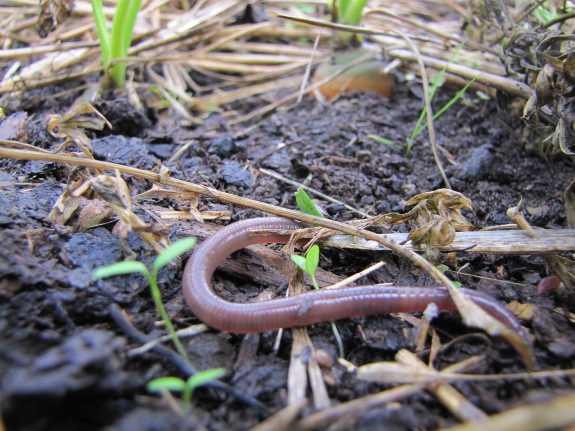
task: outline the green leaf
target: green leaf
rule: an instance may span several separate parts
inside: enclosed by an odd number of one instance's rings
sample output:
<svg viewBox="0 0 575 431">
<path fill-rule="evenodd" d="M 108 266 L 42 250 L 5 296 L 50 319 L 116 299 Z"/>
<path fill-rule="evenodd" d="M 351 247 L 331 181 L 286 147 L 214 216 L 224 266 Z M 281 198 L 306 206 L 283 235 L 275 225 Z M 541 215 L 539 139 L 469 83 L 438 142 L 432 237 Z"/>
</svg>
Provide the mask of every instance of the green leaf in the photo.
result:
<svg viewBox="0 0 575 431">
<path fill-rule="evenodd" d="M 196 238 L 190 237 L 179 240 L 167 248 L 155 258 L 153 269 L 156 272 L 162 267 L 166 265 L 170 262 L 190 249 L 194 246 L 196 242 Z"/>
<path fill-rule="evenodd" d="M 291 255 L 291 257 L 294 262 L 302 271 L 307 272 L 306 269 L 306 258 L 302 256 L 298 255 Z"/>
<path fill-rule="evenodd" d="M 378 135 L 373 134 L 369 134 L 368 137 L 370 137 L 372 139 L 377 141 L 378 142 L 388 145 L 395 145 L 392 141 L 386 138 L 382 137 Z"/>
<path fill-rule="evenodd" d="M 188 378 L 187 382 L 187 386 L 192 389 L 194 389 L 207 383 L 211 381 L 216 380 L 224 376 L 227 371 L 223 368 L 215 368 L 213 369 L 205 370 L 198 373 Z"/>
<path fill-rule="evenodd" d="M 299 188 L 295 194 L 296 202 L 299 209 L 303 212 L 307 214 L 316 216 L 323 217 L 323 216 L 311 200 L 305 190 Z"/>
<path fill-rule="evenodd" d="M 136 261 L 127 261 L 123 262 L 120 262 L 104 267 L 99 268 L 92 273 L 92 279 L 98 279 L 111 276 L 128 274 L 133 273 L 141 273 L 145 275 L 149 274 L 147 267 L 143 263 Z"/>
<path fill-rule="evenodd" d="M 319 250 L 320 252 L 319 246 L 313 245 L 308 251 L 306 255 L 305 262 L 305 271 L 312 276 L 317 269 L 319 261 Z"/>
<path fill-rule="evenodd" d="M 434 120 L 438 118 L 458 100 L 462 97 L 470 86 L 481 76 L 483 72 L 480 72 L 473 78 L 460 90 L 456 94 L 453 98 L 449 101 L 437 112 L 433 116 Z M 417 130 L 414 130 L 415 136 L 419 135 L 422 132 L 428 127 L 427 123 L 418 128 Z"/>
<path fill-rule="evenodd" d="M 438 88 L 438 84 L 442 81 L 448 67 L 453 61 L 463 46 L 463 41 L 455 49 L 453 53 L 450 57 L 448 61 L 444 66 L 437 77 L 439 79 L 434 79 L 431 86 L 429 90 L 429 94 L 430 104 L 433 99 Z M 410 152 L 416 137 L 427 128 L 427 123 L 423 126 L 421 125 L 427 113 L 427 109 L 424 107 L 420 114 L 419 118 L 413 130 L 408 142 L 406 153 Z M 441 114 L 436 113 L 433 117 L 433 119 L 438 118 Z"/>
<path fill-rule="evenodd" d="M 111 35 L 106 25 L 106 18 L 104 13 L 102 0 L 91 0 L 92 9 L 98 33 L 102 57 L 103 67 L 107 68 L 110 63 L 111 59 Z"/>
<path fill-rule="evenodd" d="M 368 137 L 378 142 L 382 143 L 386 145 L 392 146 L 398 149 L 402 150 L 403 148 L 401 145 L 397 144 L 390 140 L 381 136 L 373 134 L 369 134 Z"/>
<path fill-rule="evenodd" d="M 158 378 L 151 381 L 147 384 L 147 390 L 150 392 L 158 392 L 165 389 L 176 392 L 182 392 L 187 387 L 187 383 L 183 379 L 175 377 L 161 377 L 163 378 Z"/>
<path fill-rule="evenodd" d="M 338 17 L 338 20 L 343 24 L 355 25 L 359 25 L 362 15 L 363 10 L 367 3 L 367 0 L 351 0 L 345 6 L 341 12 L 342 16 Z"/>
</svg>

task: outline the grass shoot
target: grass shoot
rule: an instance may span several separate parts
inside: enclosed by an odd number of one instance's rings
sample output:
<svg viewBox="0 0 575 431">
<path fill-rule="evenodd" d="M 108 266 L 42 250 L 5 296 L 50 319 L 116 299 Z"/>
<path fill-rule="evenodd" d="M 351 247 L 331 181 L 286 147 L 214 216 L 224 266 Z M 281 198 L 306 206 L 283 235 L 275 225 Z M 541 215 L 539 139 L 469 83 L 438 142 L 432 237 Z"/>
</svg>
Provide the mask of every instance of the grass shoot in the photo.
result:
<svg viewBox="0 0 575 431">
<path fill-rule="evenodd" d="M 143 274 L 150 286 L 151 292 L 156 308 L 162 319 L 168 331 L 179 354 L 187 360 L 188 356 L 176 333 L 162 301 L 161 294 L 157 281 L 159 270 L 170 262 L 190 249 L 195 245 L 196 238 L 186 238 L 176 242 L 166 249 L 156 257 L 151 272 L 142 262 L 136 261 L 130 261 L 120 262 L 104 267 L 97 269 L 92 275 L 93 279 L 98 279 L 106 277 L 136 273 Z"/>
<path fill-rule="evenodd" d="M 112 23 L 111 30 L 107 26 L 102 0 L 91 0 L 92 9 L 100 41 L 100 45 L 104 72 L 104 78 L 101 85 L 106 89 L 121 88 L 125 85 L 126 71 L 126 62 L 117 60 L 127 56 L 128 50 L 132 41 L 134 27 L 141 3 L 141 0 L 118 0 Z"/>
<path fill-rule="evenodd" d="M 332 19 L 336 22 L 343 24 L 356 26 L 360 24 L 361 19 L 363 15 L 363 11 L 369 0 L 328 0 L 328 5 L 331 5 L 332 15 Z M 361 42 L 361 36 L 347 32 L 336 31 L 335 35 L 336 43 L 341 48 L 347 45 L 358 46 Z"/>
<path fill-rule="evenodd" d="M 463 97 L 468 88 L 478 79 L 481 74 L 480 72 L 478 75 L 473 78 L 461 89 L 457 92 L 455 96 L 451 99 L 439 110 L 432 116 L 435 121 L 439 117 L 456 102 Z M 421 133 L 428 127 L 427 123 L 421 124 L 427 112 L 426 108 L 423 108 L 417 123 L 411 135 L 406 149 L 406 153 L 409 153 L 412 148 L 415 138 Z M 436 88 L 433 83 L 430 93 L 430 98 L 432 99 L 435 93 Z"/>
</svg>

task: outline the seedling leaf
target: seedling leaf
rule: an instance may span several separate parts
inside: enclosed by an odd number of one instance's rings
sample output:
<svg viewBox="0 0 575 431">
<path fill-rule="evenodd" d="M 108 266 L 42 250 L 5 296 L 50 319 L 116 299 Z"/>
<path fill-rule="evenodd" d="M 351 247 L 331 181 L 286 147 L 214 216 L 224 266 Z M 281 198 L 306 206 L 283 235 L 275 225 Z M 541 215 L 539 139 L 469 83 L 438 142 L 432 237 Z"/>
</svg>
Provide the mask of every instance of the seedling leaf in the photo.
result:
<svg viewBox="0 0 575 431">
<path fill-rule="evenodd" d="M 321 213 L 313 203 L 306 192 L 301 188 L 295 193 L 296 203 L 299 209 L 303 212 L 307 214 L 312 215 L 319 217 L 324 217 Z"/>
<path fill-rule="evenodd" d="M 309 275 L 313 277 L 318 266 L 319 260 L 319 246 L 313 245 L 308 251 L 306 255 L 305 262 L 305 270 Z"/>
<path fill-rule="evenodd" d="M 202 371 L 188 378 L 187 382 L 187 386 L 192 390 L 207 383 L 211 381 L 216 380 L 224 376 L 227 371 L 223 368 L 215 368 Z"/>
<path fill-rule="evenodd" d="M 175 377 L 162 377 L 150 381 L 147 385 L 147 390 L 150 392 L 158 392 L 165 389 L 170 391 L 177 392 L 181 392 L 185 390 L 188 385 L 185 381 L 179 378 Z"/>
<path fill-rule="evenodd" d="M 125 261 L 123 262 L 119 262 L 105 267 L 99 268 L 93 272 L 92 277 L 94 279 L 98 279 L 111 276 L 128 274 L 133 273 L 140 273 L 146 275 L 148 271 L 147 267 L 143 263 L 136 261 Z"/>
<path fill-rule="evenodd" d="M 404 148 L 400 145 L 395 143 L 391 140 L 378 135 L 373 134 L 369 134 L 368 137 L 378 142 L 382 143 L 386 145 L 392 146 L 398 149 L 402 149 Z"/>
<path fill-rule="evenodd" d="M 307 272 L 306 269 L 306 261 L 305 257 L 298 255 L 291 255 L 291 257 L 294 262 L 302 271 Z"/>
<path fill-rule="evenodd" d="M 170 262 L 190 249 L 194 246 L 196 242 L 196 238 L 190 237 L 179 240 L 167 248 L 161 253 L 157 256 L 154 262 L 153 268 L 155 273 L 162 267 L 166 265 Z"/>
</svg>

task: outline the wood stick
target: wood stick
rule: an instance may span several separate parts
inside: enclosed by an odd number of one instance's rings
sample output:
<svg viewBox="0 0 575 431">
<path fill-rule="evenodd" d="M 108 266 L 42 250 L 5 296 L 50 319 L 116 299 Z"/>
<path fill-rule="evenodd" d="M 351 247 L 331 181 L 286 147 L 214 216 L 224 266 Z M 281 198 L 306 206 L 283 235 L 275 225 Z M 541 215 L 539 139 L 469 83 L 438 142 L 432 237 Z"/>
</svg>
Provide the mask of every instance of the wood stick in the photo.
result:
<svg viewBox="0 0 575 431">
<path fill-rule="evenodd" d="M 533 237 L 524 231 L 516 230 L 483 231 L 467 232 L 457 232 L 454 242 L 448 245 L 438 247 L 441 252 L 449 252 L 464 251 L 470 253 L 499 254 L 531 254 L 535 255 L 554 254 L 575 250 L 575 229 L 539 229 L 535 231 L 537 236 Z M 350 248 L 370 250 L 387 250 L 379 243 L 345 235 L 334 235 L 319 241 L 322 246 L 336 248 Z M 393 233 L 381 235 L 399 244 L 406 242 L 409 233 Z M 404 246 L 416 251 L 423 250 L 422 246 L 414 246 L 408 241 Z"/>
</svg>

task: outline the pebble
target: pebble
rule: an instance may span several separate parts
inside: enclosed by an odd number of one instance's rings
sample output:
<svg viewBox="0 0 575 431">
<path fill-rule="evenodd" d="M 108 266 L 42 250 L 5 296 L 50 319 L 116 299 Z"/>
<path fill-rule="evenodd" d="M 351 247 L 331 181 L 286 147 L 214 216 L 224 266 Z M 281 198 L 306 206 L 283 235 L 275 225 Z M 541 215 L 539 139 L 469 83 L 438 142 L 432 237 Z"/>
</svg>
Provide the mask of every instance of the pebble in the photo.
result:
<svg viewBox="0 0 575 431">
<path fill-rule="evenodd" d="M 240 163 L 236 161 L 228 161 L 223 163 L 223 168 L 221 174 L 224 182 L 229 185 L 233 185 L 238 187 L 247 188 L 251 187 L 253 183 L 253 177 L 251 173 L 247 170 L 242 169 Z"/>
</svg>

